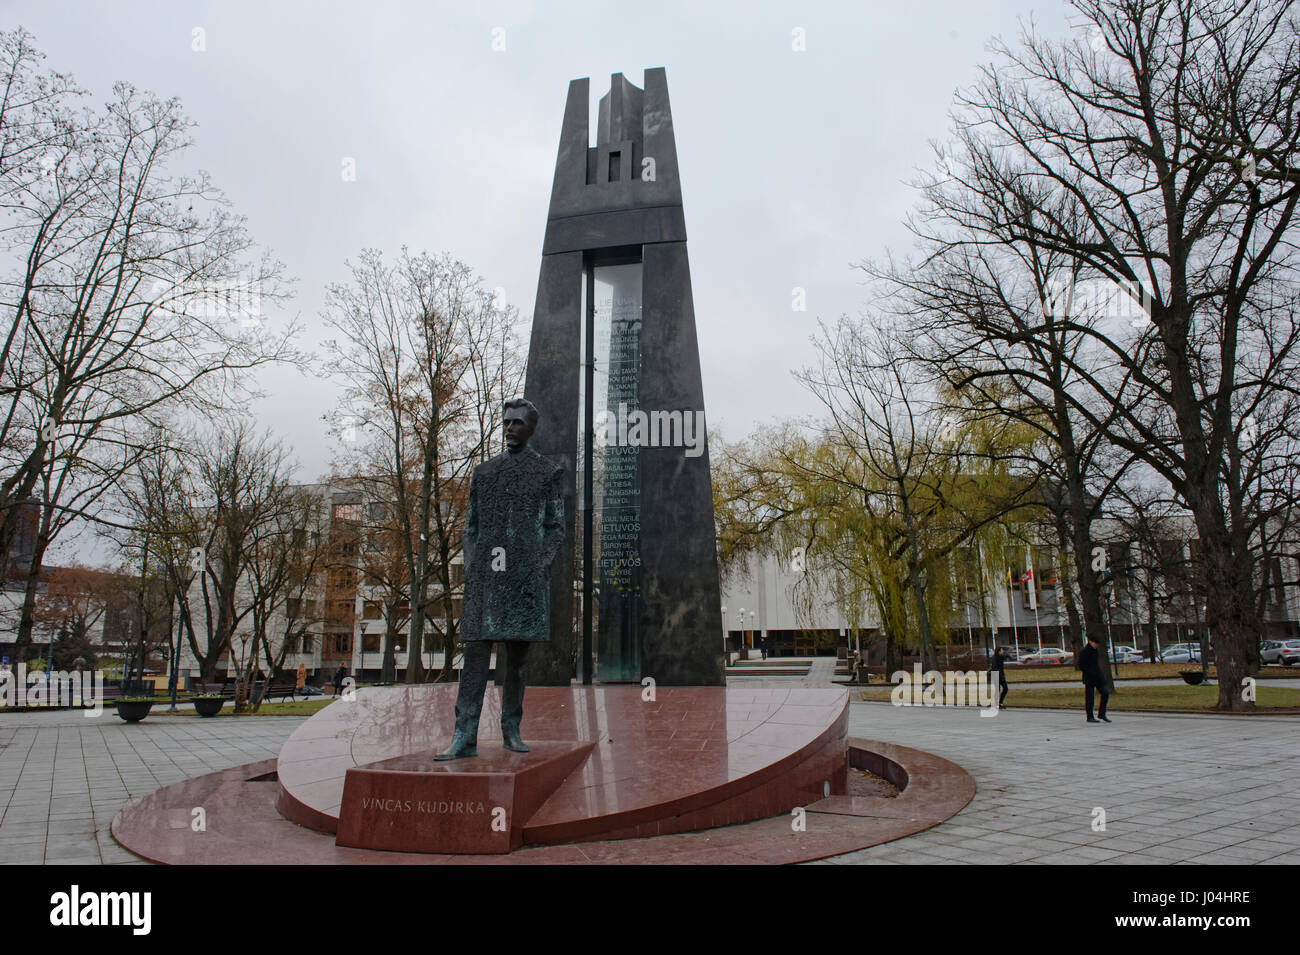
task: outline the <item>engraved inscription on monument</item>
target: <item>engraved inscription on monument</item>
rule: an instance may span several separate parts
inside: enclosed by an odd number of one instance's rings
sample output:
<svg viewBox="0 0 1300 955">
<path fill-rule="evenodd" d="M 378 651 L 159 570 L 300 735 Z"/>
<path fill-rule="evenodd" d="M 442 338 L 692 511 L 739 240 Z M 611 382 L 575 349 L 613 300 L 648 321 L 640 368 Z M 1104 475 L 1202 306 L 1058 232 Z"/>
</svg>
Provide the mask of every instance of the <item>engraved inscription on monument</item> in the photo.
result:
<svg viewBox="0 0 1300 955">
<path fill-rule="evenodd" d="M 596 603 L 596 676 L 602 683 L 640 680 L 641 643 L 640 631 L 641 589 L 639 448 L 624 441 L 609 441 L 603 430 L 596 434 L 593 453 L 594 467 L 593 513 L 598 592 Z M 594 324 L 595 353 L 594 406 L 604 412 L 599 417 L 607 421 L 624 422 L 639 408 L 642 325 L 642 267 L 639 263 L 595 268 Z"/>
<path fill-rule="evenodd" d="M 418 800 L 370 797 L 363 797 L 360 801 L 362 809 L 372 811 L 431 814 L 474 814 L 487 812 L 485 804 L 481 801 Z"/>
</svg>

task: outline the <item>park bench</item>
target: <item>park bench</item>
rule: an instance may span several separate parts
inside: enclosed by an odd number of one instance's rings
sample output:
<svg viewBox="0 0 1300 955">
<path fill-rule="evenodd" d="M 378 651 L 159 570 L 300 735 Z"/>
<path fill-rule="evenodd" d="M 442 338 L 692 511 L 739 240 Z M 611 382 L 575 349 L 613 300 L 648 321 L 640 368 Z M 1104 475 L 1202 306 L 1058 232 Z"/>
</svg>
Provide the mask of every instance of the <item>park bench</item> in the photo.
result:
<svg viewBox="0 0 1300 955">
<path fill-rule="evenodd" d="M 282 699 L 288 697 L 292 699 L 296 702 L 296 697 L 298 690 L 295 680 L 289 682 L 273 683 L 269 685 L 262 697 L 263 702 L 269 701 L 278 696 Z"/>
<path fill-rule="evenodd" d="M 212 696 L 219 695 L 224 699 L 232 701 L 235 697 L 235 683 L 227 683 L 216 685 L 200 685 L 197 691 L 194 695 Z"/>
<path fill-rule="evenodd" d="M 261 701 L 269 701 L 277 697 L 282 699 L 286 697 L 293 699 L 296 703 L 297 688 L 296 681 L 272 683 L 262 692 Z M 235 683 L 227 683 L 219 685 L 203 686 L 196 695 L 220 695 L 223 699 L 230 700 L 235 699 Z M 256 688 L 249 688 L 249 695 L 250 700 L 256 693 Z"/>
</svg>

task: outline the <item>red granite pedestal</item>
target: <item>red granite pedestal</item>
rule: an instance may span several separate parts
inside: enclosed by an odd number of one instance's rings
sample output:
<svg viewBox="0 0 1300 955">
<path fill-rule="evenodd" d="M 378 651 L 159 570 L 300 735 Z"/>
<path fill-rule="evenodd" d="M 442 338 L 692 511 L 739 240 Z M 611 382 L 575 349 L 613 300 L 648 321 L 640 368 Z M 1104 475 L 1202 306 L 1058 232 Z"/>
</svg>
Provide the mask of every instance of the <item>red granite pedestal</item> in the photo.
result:
<svg viewBox="0 0 1300 955">
<path fill-rule="evenodd" d="M 148 860 L 170 864 L 588 864 L 623 863 L 719 864 L 790 863 L 822 858 L 917 833 L 959 812 L 975 794 L 974 780 L 959 767 L 934 755 L 879 741 L 846 739 L 848 702 L 843 689 L 659 688 L 655 700 L 643 700 L 640 687 L 529 688 L 522 734 L 534 752 L 516 755 L 500 748 L 495 695 L 488 692 L 477 758 L 435 764 L 430 758 L 449 744 L 454 686 L 363 689 L 354 701 L 337 701 L 300 726 L 282 748 L 281 757 L 200 776 L 153 791 L 119 812 L 110 829 L 118 843 Z M 847 762 L 886 777 L 901 790 L 895 799 L 846 794 Z M 491 829 L 488 802 L 506 809 L 505 831 Z M 196 833 L 189 825 L 194 806 L 205 807 L 206 829 Z"/>
<path fill-rule="evenodd" d="M 796 689 L 658 688 L 651 697 L 639 686 L 528 688 L 521 732 L 533 751 L 523 755 L 500 748 L 499 697 L 490 689 L 479 726 L 480 756 L 435 764 L 431 755 L 449 746 L 454 719 L 455 686 L 367 688 L 326 708 L 296 730 L 283 747 L 277 765 L 280 813 L 299 824 L 338 835 L 338 845 L 426 852 L 506 852 L 521 846 L 664 834 L 728 825 L 769 816 L 845 791 L 848 699 L 843 689 Z"/>
<path fill-rule="evenodd" d="M 337 844 L 358 848 L 441 853 L 504 853 L 520 847 L 523 841 L 522 821 L 527 821 L 565 779 L 588 757 L 596 743 L 546 743 L 535 743 L 526 754 L 509 751 L 498 745 L 479 750 L 479 755 L 463 763 L 435 761 L 435 751 L 397 757 L 347 769 L 337 831 Z"/>
</svg>

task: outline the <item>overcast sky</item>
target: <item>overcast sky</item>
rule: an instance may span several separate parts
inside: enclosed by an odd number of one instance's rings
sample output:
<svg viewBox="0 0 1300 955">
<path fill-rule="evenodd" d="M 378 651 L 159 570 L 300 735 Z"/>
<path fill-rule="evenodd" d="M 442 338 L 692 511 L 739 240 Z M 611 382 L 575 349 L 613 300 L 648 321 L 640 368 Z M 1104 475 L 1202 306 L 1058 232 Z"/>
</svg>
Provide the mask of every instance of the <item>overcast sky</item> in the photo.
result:
<svg viewBox="0 0 1300 955">
<path fill-rule="evenodd" d="M 28 28 L 52 69 L 67 71 L 101 99 L 119 78 L 180 101 L 197 126 L 193 157 L 248 219 L 251 232 L 296 277 L 295 295 L 278 321 L 298 313 L 307 325 L 306 348 L 317 347 L 323 286 L 346 277 L 344 262 L 365 248 L 447 251 L 466 262 L 531 320 L 560 124 L 570 78 L 592 77 L 592 110 L 616 71 L 641 87 L 644 68 L 666 66 L 679 155 L 709 427 L 735 441 L 759 422 L 817 411 L 790 372 L 812 360 L 808 341 L 818 321 L 861 312 L 867 303 L 856 261 L 910 249 L 902 221 L 918 197 L 907 183 L 935 163 L 929 142 L 946 140 L 954 91 L 973 83 L 991 37 L 1016 38 L 1020 19 L 1032 16 L 1042 33 L 1059 38 L 1072 31 L 1068 8 L 1056 0 L 919 0 L 883 3 L 648 3 L 212 2 L 52 3 L 3 0 L 0 24 Z M 316 376 L 282 371 L 267 376 L 256 417 L 294 445 L 305 481 L 326 473 L 335 447 L 320 416 L 332 406 L 334 389 Z M 807 311 L 792 310 L 794 287 L 806 289 Z M 355 159 L 356 182 L 341 176 L 344 158 Z M 795 29 L 804 31 L 806 50 L 793 50 Z"/>
</svg>

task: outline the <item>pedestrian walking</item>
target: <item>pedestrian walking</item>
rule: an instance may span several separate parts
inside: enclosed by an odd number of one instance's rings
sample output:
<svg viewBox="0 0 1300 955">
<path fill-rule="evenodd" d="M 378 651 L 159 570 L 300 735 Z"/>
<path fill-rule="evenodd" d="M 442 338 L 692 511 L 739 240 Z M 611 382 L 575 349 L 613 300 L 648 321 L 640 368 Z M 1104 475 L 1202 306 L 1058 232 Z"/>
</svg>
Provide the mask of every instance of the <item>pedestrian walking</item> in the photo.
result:
<svg viewBox="0 0 1300 955">
<path fill-rule="evenodd" d="M 1001 646 L 997 646 L 989 661 L 988 670 L 990 680 L 995 674 L 1001 689 L 997 705 L 1002 706 L 1009 688 L 1005 675 L 1005 657 Z"/>
<path fill-rule="evenodd" d="M 296 672 L 295 689 L 300 694 L 305 687 L 307 670 L 304 662 L 300 661 Z"/>
<path fill-rule="evenodd" d="M 344 664 L 339 666 L 334 675 L 333 680 L 334 695 L 338 696 L 341 692 L 347 676 L 347 666 Z"/>
<path fill-rule="evenodd" d="M 1100 665 L 1099 650 L 1099 643 L 1096 637 L 1088 636 L 1086 645 L 1080 653 L 1079 662 L 1085 689 L 1085 702 L 1088 723 L 1111 722 L 1106 715 L 1106 711 L 1109 693 Z M 1093 715 L 1094 697 L 1094 689 L 1100 693 L 1100 704 L 1096 719 Z"/>
</svg>

